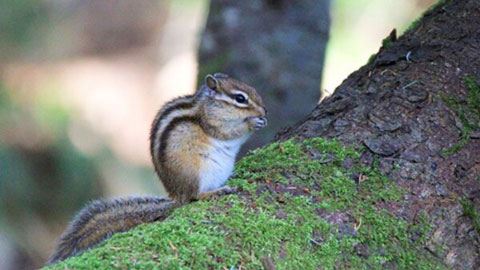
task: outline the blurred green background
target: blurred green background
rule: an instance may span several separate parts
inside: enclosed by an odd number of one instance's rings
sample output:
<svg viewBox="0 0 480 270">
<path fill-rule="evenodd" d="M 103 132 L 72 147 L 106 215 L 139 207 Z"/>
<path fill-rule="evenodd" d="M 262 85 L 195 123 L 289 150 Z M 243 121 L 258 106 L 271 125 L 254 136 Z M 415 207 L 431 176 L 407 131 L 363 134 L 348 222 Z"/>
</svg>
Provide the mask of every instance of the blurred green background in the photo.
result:
<svg viewBox="0 0 480 270">
<path fill-rule="evenodd" d="M 148 135 L 151 121 L 161 105 L 173 97 L 191 92 L 195 89 L 197 68 L 196 55 L 199 40 L 208 12 L 208 0 L 137 1 L 18 0 L 14 1 L 0 1 L 0 269 L 29 269 L 41 266 L 53 249 L 55 241 L 75 212 L 91 199 L 107 196 L 124 196 L 138 194 L 165 194 L 153 171 L 148 151 Z M 325 66 L 322 88 L 328 95 L 351 73 L 367 62 L 368 58 L 379 49 L 382 40 L 394 28 L 401 32 L 435 0 L 332 0 L 332 25 Z"/>
</svg>

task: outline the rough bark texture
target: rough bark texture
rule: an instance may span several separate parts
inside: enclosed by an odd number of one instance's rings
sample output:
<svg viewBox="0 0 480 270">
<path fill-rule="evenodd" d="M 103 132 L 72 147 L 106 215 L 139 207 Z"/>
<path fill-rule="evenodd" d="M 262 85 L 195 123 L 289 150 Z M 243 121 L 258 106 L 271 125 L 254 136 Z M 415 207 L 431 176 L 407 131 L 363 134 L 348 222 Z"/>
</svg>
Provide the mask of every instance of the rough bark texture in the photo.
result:
<svg viewBox="0 0 480 270">
<path fill-rule="evenodd" d="M 480 269 L 480 246 L 478 219 L 469 217 L 468 208 L 480 209 L 480 138 L 478 86 L 480 82 L 480 0 L 457 0 L 439 4 L 437 8 L 425 14 L 419 23 L 397 40 L 388 40 L 370 63 L 348 77 L 331 97 L 320 103 L 306 121 L 278 135 L 276 140 L 283 140 L 295 136 L 300 139 L 315 137 L 336 138 L 346 144 L 362 144 L 367 147 L 361 159 L 369 166 L 375 161 L 383 172 L 399 186 L 406 188 L 410 192 L 404 197 L 405 203 L 401 205 L 390 205 L 385 208 L 397 216 L 409 221 L 414 220 L 419 212 L 426 212 L 433 227 L 432 235 L 426 248 L 454 269 Z M 440 252 L 434 247 L 443 247 Z M 473 95 L 477 86 L 477 97 Z"/>
<path fill-rule="evenodd" d="M 317 104 L 320 96 L 320 82 L 329 30 L 329 0 L 308 0 L 294 1 L 272 0 L 239 1 L 233 0 L 212 0 L 206 28 L 203 34 L 199 54 L 199 79 L 203 79 L 206 74 L 220 71 L 228 74 L 233 77 L 245 80 L 259 90 L 267 103 L 269 124 L 269 128 L 263 130 L 249 141 L 244 147 L 243 153 L 248 149 L 260 146 L 271 140 L 276 132 L 282 127 L 296 123 L 305 118 Z"/>
</svg>

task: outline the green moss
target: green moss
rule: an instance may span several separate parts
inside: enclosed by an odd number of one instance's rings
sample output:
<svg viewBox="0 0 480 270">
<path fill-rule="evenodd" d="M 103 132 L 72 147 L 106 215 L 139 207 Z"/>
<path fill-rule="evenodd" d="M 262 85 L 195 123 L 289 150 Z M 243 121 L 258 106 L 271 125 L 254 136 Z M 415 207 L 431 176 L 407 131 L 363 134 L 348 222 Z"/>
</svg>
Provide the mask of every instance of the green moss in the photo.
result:
<svg viewBox="0 0 480 270">
<path fill-rule="evenodd" d="M 477 210 L 473 204 L 469 199 L 466 198 L 460 201 L 460 202 L 462 206 L 465 217 L 466 216 L 471 220 L 473 228 L 477 231 L 478 234 L 480 234 L 480 214 Z"/>
<path fill-rule="evenodd" d="M 386 49 L 390 48 L 393 43 L 390 36 L 388 36 L 382 40 L 382 46 L 385 50 Z M 377 55 L 377 53 L 375 53 L 370 56 L 367 62 L 367 65 L 372 63 L 375 59 Z"/>
<path fill-rule="evenodd" d="M 473 112 L 474 113 L 480 114 L 480 85 L 477 84 L 474 77 L 467 77 L 464 82 L 468 90 L 469 90 L 467 100 L 467 104 L 469 111 Z"/>
<path fill-rule="evenodd" d="M 406 29 L 405 32 L 411 31 L 413 29 L 417 27 L 423 17 L 423 13 L 421 17 L 420 15 L 420 17 L 416 19 L 412 22 L 410 24 Z"/>
<path fill-rule="evenodd" d="M 393 42 L 390 37 L 390 36 L 387 37 L 382 40 L 382 47 L 384 47 L 386 49 L 390 48 Z"/>
<path fill-rule="evenodd" d="M 449 155 L 457 152 L 468 144 L 470 137 L 471 130 L 480 130 L 480 86 L 475 81 L 474 77 L 465 77 L 464 82 L 468 92 L 467 97 L 462 100 L 453 96 L 442 94 L 440 96 L 445 103 L 456 112 L 462 123 L 463 127 L 459 141 L 455 145 L 443 150 L 443 154 Z"/>
<path fill-rule="evenodd" d="M 440 8 L 445 9 L 445 5 L 449 3 L 452 0 L 438 0 L 438 1 L 427 9 L 420 17 L 415 20 L 409 25 L 405 31 L 406 32 L 407 32 L 417 27 L 423 17 L 429 14 L 435 10 L 435 9 Z"/>
<path fill-rule="evenodd" d="M 261 257 L 271 257 L 278 269 L 340 269 L 384 269 L 387 263 L 393 263 L 400 269 L 443 269 L 429 253 L 424 252 L 423 246 L 429 234 L 430 228 L 424 215 L 417 223 L 407 222 L 387 211 L 387 205 L 401 205 L 405 192 L 380 172 L 376 165 L 372 167 L 361 167 L 360 154 L 363 148 L 344 147 L 338 141 L 316 138 L 298 142 L 292 139 L 282 143 L 274 143 L 255 151 L 237 163 L 234 178 L 230 180 L 229 185 L 239 187 L 244 196 L 228 195 L 213 201 L 199 201 L 175 210 L 165 221 L 140 226 L 130 232 L 117 234 L 100 246 L 47 269 L 108 269 L 113 267 L 123 269 L 240 269 L 263 269 Z M 330 223 L 322 218 L 322 213 L 329 215 L 348 215 L 353 221 L 342 227 Z M 355 250 L 358 245 L 368 246 L 368 252 L 361 254 Z"/>
<path fill-rule="evenodd" d="M 367 62 L 367 65 L 373 62 L 375 59 L 377 55 L 376 53 L 374 54 L 372 54 L 369 58 Z"/>
</svg>

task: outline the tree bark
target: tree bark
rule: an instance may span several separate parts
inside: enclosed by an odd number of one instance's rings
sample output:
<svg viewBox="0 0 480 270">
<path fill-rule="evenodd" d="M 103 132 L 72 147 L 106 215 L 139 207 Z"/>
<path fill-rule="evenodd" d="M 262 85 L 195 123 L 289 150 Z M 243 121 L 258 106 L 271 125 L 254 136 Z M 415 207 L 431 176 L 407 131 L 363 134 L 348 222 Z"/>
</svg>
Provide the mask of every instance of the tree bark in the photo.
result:
<svg viewBox="0 0 480 270">
<path fill-rule="evenodd" d="M 320 85 L 326 45 L 329 31 L 329 0 L 309 0 L 293 1 L 273 0 L 251 1 L 221 0 L 211 0 L 210 10 L 205 31 L 203 35 L 199 52 L 199 81 L 208 73 L 223 72 L 233 77 L 244 80 L 259 90 L 265 101 L 268 109 L 269 128 L 263 130 L 243 146 L 242 155 L 246 150 L 260 146 L 270 141 L 274 135 L 281 128 L 298 122 L 306 117 L 316 105 L 320 97 Z"/>
<path fill-rule="evenodd" d="M 361 158 L 370 166 L 375 160 L 383 172 L 397 185 L 408 190 L 404 205 L 398 208 L 387 208 L 391 212 L 406 220 L 414 220 L 419 212 L 426 212 L 433 229 L 426 249 L 433 251 L 435 246 L 443 247 L 443 252 L 434 253 L 453 269 L 480 269 L 479 211 L 480 207 L 480 102 L 479 94 L 480 76 L 480 2 L 476 0 L 457 0 L 453 1 L 443 1 L 434 9 L 426 13 L 416 25 L 397 40 L 388 40 L 372 61 L 350 76 L 338 87 L 333 95 L 320 103 L 306 121 L 278 135 L 276 139 L 282 141 L 294 136 L 300 139 L 314 137 L 335 138 L 346 144 L 364 145 L 367 149 Z"/>
</svg>

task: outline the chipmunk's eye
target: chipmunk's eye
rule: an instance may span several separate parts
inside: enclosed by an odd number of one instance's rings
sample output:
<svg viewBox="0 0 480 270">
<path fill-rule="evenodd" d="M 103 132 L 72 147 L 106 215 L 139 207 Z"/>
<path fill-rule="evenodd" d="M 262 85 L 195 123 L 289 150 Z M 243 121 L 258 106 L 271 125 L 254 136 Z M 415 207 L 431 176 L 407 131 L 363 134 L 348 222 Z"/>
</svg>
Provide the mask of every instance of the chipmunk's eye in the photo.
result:
<svg viewBox="0 0 480 270">
<path fill-rule="evenodd" d="M 248 101 L 245 96 L 241 94 L 238 94 L 234 96 L 236 102 L 240 103 L 241 104 L 248 104 Z"/>
</svg>

